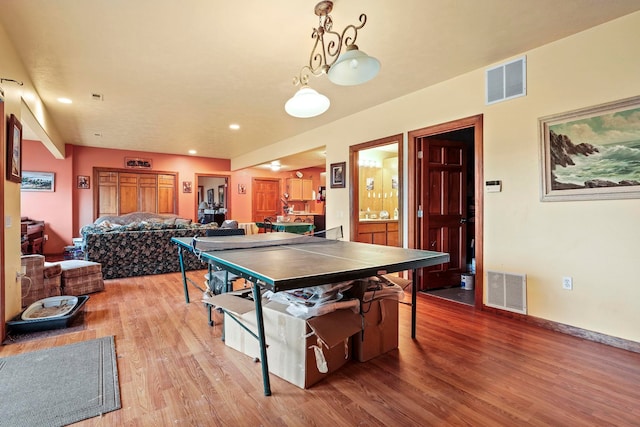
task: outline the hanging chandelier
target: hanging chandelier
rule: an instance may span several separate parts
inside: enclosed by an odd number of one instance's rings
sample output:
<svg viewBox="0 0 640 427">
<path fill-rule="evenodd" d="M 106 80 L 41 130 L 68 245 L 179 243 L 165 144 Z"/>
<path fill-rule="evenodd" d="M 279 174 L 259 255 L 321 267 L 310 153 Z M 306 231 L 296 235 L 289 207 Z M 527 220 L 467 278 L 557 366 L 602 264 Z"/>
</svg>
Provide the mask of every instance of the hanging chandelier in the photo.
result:
<svg viewBox="0 0 640 427">
<path fill-rule="evenodd" d="M 313 29 L 312 36 L 315 42 L 309 58 L 308 65 L 303 66 L 298 76 L 294 77 L 293 84 L 303 86 L 298 91 L 285 105 L 286 112 L 292 116 L 301 118 L 314 117 L 323 113 L 329 108 L 330 102 L 328 98 L 309 87 L 309 75 L 319 76 L 325 73 L 333 84 L 346 86 L 357 85 L 367 82 L 376 76 L 380 69 L 380 62 L 375 58 L 369 56 L 358 48 L 356 42 L 358 31 L 364 27 L 367 19 L 364 13 L 359 16 L 359 25 L 349 25 L 340 33 L 333 31 L 333 21 L 330 15 L 333 7 L 333 1 L 321 1 L 315 7 L 314 12 L 319 18 L 319 26 Z"/>
</svg>

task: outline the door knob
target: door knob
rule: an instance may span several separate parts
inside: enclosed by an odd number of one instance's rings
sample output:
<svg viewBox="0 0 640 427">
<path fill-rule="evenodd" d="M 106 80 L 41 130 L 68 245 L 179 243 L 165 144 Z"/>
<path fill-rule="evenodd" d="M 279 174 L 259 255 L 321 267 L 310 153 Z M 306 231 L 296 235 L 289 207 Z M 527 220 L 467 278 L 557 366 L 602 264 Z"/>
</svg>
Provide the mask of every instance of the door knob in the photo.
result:
<svg viewBox="0 0 640 427">
<path fill-rule="evenodd" d="M 464 224 L 468 222 L 468 219 L 464 218 L 461 218 L 460 220 L 460 224 Z"/>
</svg>

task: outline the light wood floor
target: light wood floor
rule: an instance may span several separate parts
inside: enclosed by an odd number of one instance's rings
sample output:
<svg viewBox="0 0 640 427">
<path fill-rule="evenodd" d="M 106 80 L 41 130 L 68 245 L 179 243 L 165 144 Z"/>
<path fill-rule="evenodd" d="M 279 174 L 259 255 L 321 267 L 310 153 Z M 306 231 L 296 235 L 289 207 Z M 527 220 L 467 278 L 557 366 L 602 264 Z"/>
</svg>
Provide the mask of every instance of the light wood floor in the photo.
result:
<svg viewBox="0 0 640 427">
<path fill-rule="evenodd" d="M 305 391 L 272 375 L 272 397 L 263 396 L 260 365 L 225 345 L 220 339 L 221 327 L 208 327 L 205 308 L 199 302 L 200 292 L 192 289 L 192 304 L 185 304 L 179 273 L 106 281 L 106 291 L 91 295 L 86 307 L 85 330 L 21 344 L 14 343 L 0 347 L 0 357 L 110 335 L 115 336 L 122 405 L 122 409 L 76 424 L 80 426 L 185 426 L 424 426 L 455 425 L 484 426 L 640 426 L 640 354 L 598 344 L 463 307 L 454 303 L 447 304 L 426 296 L 419 296 L 417 340 L 410 340 L 410 307 L 400 305 L 400 348 L 365 363 L 351 362 L 330 377 Z M 204 271 L 189 273 L 200 280 Z"/>
</svg>

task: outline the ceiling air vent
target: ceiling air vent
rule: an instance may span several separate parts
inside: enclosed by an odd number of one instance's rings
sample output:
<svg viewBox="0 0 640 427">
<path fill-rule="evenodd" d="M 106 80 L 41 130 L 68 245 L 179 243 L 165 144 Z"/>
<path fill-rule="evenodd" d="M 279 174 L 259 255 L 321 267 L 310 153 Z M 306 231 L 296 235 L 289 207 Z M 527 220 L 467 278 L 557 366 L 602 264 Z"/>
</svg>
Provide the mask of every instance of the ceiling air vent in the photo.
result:
<svg viewBox="0 0 640 427">
<path fill-rule="evenodd" d="M 486 70 L 486 103 L 487 105 L 526 95 L 526 55 L 512 61 L 504 63 Z"/>
</svg>

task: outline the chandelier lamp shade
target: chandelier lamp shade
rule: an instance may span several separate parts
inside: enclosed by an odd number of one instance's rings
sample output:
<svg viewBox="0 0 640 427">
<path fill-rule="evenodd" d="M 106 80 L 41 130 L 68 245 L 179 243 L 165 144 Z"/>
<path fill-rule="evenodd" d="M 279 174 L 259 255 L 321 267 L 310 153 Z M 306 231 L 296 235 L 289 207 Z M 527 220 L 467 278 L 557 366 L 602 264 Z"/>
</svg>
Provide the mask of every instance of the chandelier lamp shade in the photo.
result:
<svg viewBox="0 0 640 427">
<path fill-rule="evenodd" d="M 369 56 L 365 53 L 359 50 L 356 45 L 351 45 L 347 47 L 347 51 L 341 55 L 333 65 L 329 68 L 328 77 L 331 82 L 338 85 L 349 86 L 362 84 L 374 78 L 378 73 L 380 69 L 380 62 L 375 58 Z"/>
<path fill-rule="evenodd" d="M 303 118 L 315 117 L 325 112 L 331 106 L 328 98 L 309 87 L 309 75 L 319 76 L 326 73 L 331 82 L 337 85 L 346 86 L 358 85 L 367 82 L 375 77 L 380 69 L 380 62 L 375 58 L 369 56 L 358 48 L 356 42 L 358 31 L 364 27 L 367 19 L 365 14 L 361 14 L 359 18 L 359 25 L 349 25 L 340 33 L 333 30 L 333 21 L 330 15 L 333 7 L 333 1 L 321 1 L 315 7 L 314 12 L 319 18 L 319 26 L 313 29 L 312 36 L 315 42 L 309 58 L 309 63 L 303 66 L 298 76 L 294 77 L 293 84 L 303 86 L 285 105 L 285 111 L 292 116 Z"/>
<path fill-rule="evenodd" d="M 331 101 L 325 96 L 312 89 L 306 85 L 303 85 L 292 98 L 287 101 L 285 105 L 285 111 L 291 116 L 299 118 L 306 118 L 318 116 L 328 110 Z"/>
</svg>

